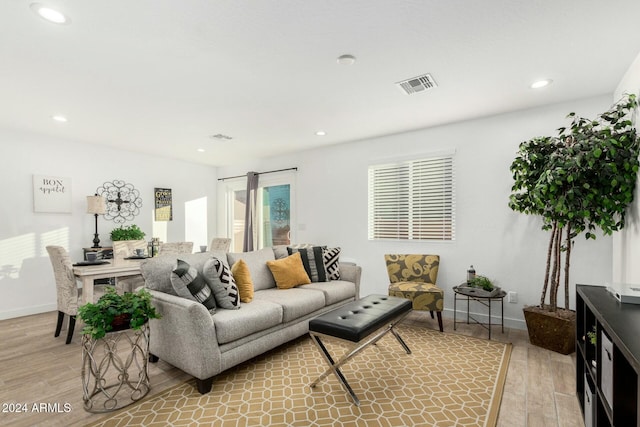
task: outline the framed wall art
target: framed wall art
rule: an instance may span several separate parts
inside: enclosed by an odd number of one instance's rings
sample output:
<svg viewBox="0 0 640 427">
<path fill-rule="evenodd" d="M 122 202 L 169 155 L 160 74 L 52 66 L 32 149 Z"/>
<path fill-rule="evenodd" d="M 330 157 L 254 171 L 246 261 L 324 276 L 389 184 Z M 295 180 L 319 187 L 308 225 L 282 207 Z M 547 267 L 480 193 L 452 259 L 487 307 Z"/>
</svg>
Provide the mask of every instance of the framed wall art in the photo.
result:
<svg viewBox="0 0 640 427">
<path fill-rule="evenodd" d="M 59 177 L 47 175 L 37 175 L 33 174 L 33 181 L 34 212 L 61 213 L 72 213 L 71 178 L 65 177 Z"/>
<path fill-rule="evenodd" d="M 172 221 L 172 190 L 167 188 L 155 188 L 154 195 L 155 193 L 155 221 Z"/>
</svg>

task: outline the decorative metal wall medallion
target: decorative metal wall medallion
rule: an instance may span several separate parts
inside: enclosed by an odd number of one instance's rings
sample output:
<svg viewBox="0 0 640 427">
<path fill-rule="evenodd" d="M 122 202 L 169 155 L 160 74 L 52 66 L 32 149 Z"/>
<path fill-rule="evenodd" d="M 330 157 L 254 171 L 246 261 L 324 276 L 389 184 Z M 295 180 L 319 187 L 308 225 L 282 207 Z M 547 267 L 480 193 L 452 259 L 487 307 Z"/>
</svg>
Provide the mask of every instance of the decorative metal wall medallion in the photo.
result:
<svg viewBox="0 0 640 427">
<path fill-rule="evenodd" d="M 103 215 L 106 220 L 113 220 L 116 224 L 121 224 L 127 221 L 133 220 L 140 212 L 142 205 L 142 200 L 139 192 L 133 185 L 120 180 L 115 180 L 111 182 L 105 182 L 102 186 L 97 188 L 96 193 L 105 198 L 107 206 L 106 208 L 107 212 Z"/>
</svg>

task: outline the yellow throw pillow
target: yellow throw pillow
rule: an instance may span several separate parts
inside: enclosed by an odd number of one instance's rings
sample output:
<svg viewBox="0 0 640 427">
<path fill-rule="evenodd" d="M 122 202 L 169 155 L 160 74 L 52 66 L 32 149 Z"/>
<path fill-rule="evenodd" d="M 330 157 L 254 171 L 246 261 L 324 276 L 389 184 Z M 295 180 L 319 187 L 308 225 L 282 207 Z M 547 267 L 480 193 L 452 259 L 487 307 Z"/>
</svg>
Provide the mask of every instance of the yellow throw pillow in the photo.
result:
<svg viewBox="0 0 640 427">
<path fill-rule="evenodd" d="M 248 303 L 252 301 L 254 296 L 254 287 L 248 266 L 244 260 L 240 259 L 231 266 L 231 271 L 237 285 L 241 302 Z"/>
<path fill-rule="evenodd" d="M 305 270 L 302 261 L 300 253 L 295 253 L 288 257 L 272 261 L 267 261 L 267 265 L 275 279 L 277 287 L 280 289 L 288 289 L 300 285 L 311 283 L 310 279 Z"/>
</svg>

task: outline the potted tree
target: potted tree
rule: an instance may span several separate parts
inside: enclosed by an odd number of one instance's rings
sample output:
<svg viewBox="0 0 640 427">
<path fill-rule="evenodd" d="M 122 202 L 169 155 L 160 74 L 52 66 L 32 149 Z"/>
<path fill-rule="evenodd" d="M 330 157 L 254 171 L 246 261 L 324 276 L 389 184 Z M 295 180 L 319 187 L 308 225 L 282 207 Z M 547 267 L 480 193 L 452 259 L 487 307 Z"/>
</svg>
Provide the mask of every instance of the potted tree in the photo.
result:
<svg viewBox="0 0 640 427">
<path fill-rule="evenodd" d="M 575 237 L 584 233 L 585 239 L 596 239 L 596 228 L 608 235 L 624 227 L 626 208 L 632 201 L 637 178 L 640 142 L 631 119 L 637 108 L 636 95 L 627 95 L 593 121 L 570 112 L 571 126 L 558 129 L 558 136 L 537 137 L 520 144 L 518 153 L 510 168 L 514 179 L 509 205 L 514 211 L 542 217 L 542 230 L 551 231 L 546 260 L 546 268 L 539 305 L 523 308 L 531 343 L 565 354 L 574 352 L 575 313 L 569 309 L 569 276 L 571 251 Z M 558 308 L 558 292 L 564 276 L 564 308 Z"/>
</svg>

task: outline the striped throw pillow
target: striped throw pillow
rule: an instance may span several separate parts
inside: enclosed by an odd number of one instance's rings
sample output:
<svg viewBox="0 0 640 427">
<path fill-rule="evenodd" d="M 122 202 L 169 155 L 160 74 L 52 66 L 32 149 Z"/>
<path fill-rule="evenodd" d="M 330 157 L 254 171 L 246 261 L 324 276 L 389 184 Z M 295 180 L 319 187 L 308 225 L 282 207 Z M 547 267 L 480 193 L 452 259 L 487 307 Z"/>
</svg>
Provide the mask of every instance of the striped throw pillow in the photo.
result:
<svg viewBox="0 0 640 427">
<path fill-rule="evenodd" d="M 312 282 L 325 282 L 329 281 L 325 267 L 323 256 L 323 251 L 324 247 L 320 246 L 315 246 L 311 247 L 307 247 L 303 248 L 299 247 L 289 247 L 287 248 L 289 255 L 291 255 L 297 252 L 301 255 L 303 265 L 306 272 Z"/>
<path fill-rule="evenodd" d="M 208 309 L 212 315 L 216 309 L 215 299 L 212 290 L 207 284 L 203 277 L 199 275 L 196 268 L 191 266 L 186 262 L 182 260 L 177 260 L 177 267 L 172 271 L 170 279 L 172 285 L 177 295 L 188 299 L 197 301 L 201 303 Z"/>
</svg>

